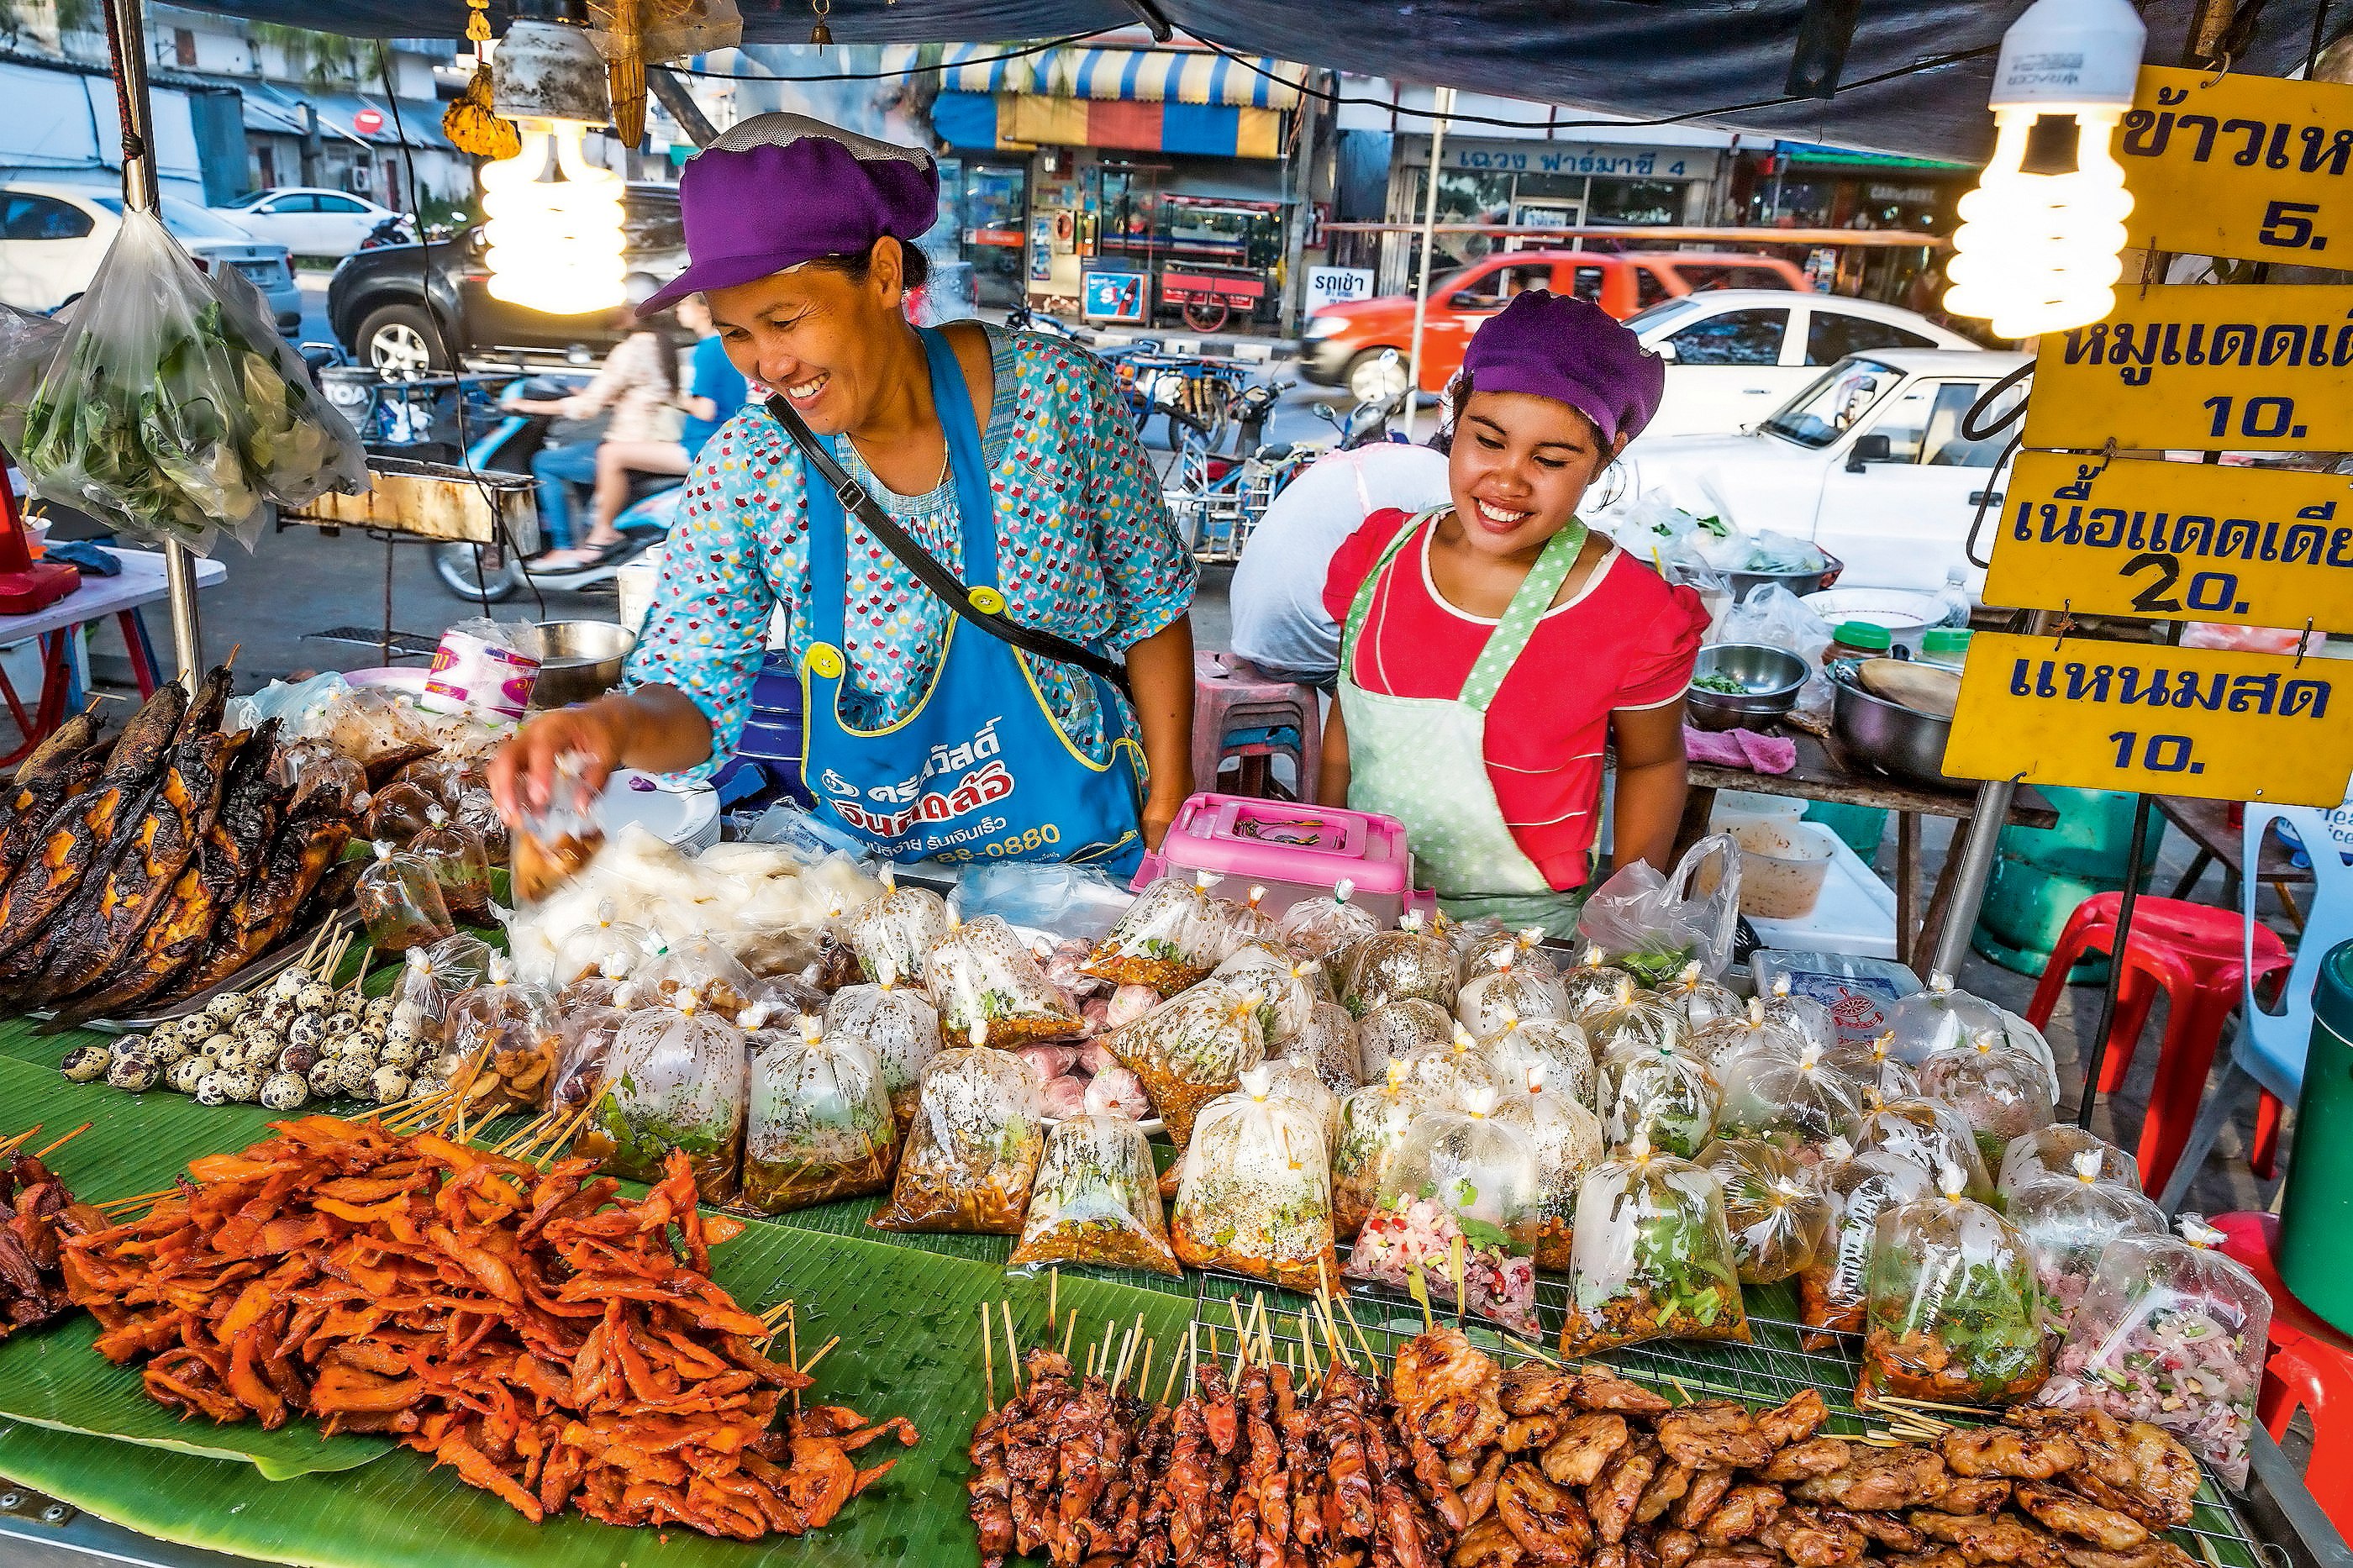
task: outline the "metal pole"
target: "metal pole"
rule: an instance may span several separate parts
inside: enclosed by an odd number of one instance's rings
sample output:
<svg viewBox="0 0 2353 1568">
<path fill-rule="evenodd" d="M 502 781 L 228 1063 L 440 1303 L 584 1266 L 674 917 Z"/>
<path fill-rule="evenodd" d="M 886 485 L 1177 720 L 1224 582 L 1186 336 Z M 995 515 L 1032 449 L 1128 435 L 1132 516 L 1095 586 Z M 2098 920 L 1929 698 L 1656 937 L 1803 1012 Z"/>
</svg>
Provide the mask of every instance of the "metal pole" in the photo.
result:
<svg viewBox="0 0 2353 1568">
<path fill-rule="evenodd" d="M 1976 924 L 2015 792 L 2015 781 L 2000 780 L 1981 783 L 1964 840 L 1957 850 L 1962 857 L 1930 962 L 1931 973 L 1957 974 L 1966 952 L 1968 936 Z M 2029 617 L 2028 635 L 2044 634 L 2056 617 L 2052 612 L 2036 611 Z"/>
<path fill-rule="evenodd" d="M 152 213 L 160 204 L 152 147 L 153 120 L 142 0 L 104 0 L 104 13 L 117 97 L 122 158 L 122 187 L 127 208 Z M 186 547 L 176 540 L 165 540 L 163 549 L 174 652 L 182 682 L 194 691 L 203 666 L 195 571 Z"/>
<path fill-rule="evenodd" d="M 1455 105 L 1455 89 L 1449 87 L 1438 89 L 1438 118 L 1433 121 L 1430 167 L 1421 236 L 1421 247 L 1408 368 L 1409 384 L 1404 410 L 1404 435 L 1409 444 L 1415 439 L 1420 381 L 1419 368 L 1433 258 L 1436 212 L 1444 140 L 1451 110 Z"/>
</svg>

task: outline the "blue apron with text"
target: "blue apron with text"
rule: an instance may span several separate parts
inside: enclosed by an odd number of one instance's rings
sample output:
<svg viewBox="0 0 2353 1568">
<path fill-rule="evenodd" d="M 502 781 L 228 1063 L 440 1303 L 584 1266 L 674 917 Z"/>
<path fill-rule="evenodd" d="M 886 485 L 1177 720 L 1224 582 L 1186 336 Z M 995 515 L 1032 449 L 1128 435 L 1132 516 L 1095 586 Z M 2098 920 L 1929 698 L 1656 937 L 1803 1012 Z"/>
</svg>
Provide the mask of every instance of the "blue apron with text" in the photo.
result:
<svg viewBox="0 0 2353 1568">
<path fill-rule="evenodd" d="M 873 731 L 845 723 L 838 701 L 847 668 L 848 519 L 840 499 L 811 476 L 807 483 L 812 640 L 803 668 L 807 748 L 802 773 L 811 794 L 853 832 L 901 859 L 1087 861 L 1124 879 L 1140 864 L 1141 747 L 1132 734 L 1118 733 L 1108 764 L 1095 764 L 1072 744 L 1049 712 L 1022 652 L 952 615 L 930 688 L 903 720 Z M 965 584 L 976 603 L 1001 613 L 993 503 L 977 425 L 964 376 L 944 336 L 922 330 L 935 405 L 945 437 L 958 499 Z M 1109 683 L 1089 674 L 1107 726 L 1123 725 L 1126 710 Z"/>
</svg>

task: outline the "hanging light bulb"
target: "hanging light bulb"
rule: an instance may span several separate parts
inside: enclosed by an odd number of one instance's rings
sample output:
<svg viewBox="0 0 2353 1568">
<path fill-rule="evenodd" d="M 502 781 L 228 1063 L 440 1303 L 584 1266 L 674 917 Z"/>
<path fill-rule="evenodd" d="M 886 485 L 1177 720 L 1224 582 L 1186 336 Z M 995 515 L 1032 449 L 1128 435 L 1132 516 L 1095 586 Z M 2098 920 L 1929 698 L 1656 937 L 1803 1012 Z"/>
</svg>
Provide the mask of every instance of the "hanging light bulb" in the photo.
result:
<svg viewBox="0 0 2353 1568">
<path fill-rule="evenodd" d="M 586 132 L 609 120 L 605 66 L 586 31 L 583 0 L 526 0 L 493 58 L 496 110 L 518 125 L 521 147 L 515 155 L 481 170 L 491 295 L 503 301 L 555 314 L 584 314 L 624 304 L 622 180 L 617 174 L 588 163 L 584 147 Z"/>
<path fill-rule="evenodd" d="M 1962 197 L 1945 307 L 1955 314 L 1989 319 L 1996 335 L 2017 340 L 2101 320 L 2112 310 L 2132 201 L 2111 148 L 2116 125 L 2133 98 L 2147 30 L 2128 0 L 2037 0 L 2006 32 L 1990 97 L 1998 143 L 1977 188 Z"/>
</svg>

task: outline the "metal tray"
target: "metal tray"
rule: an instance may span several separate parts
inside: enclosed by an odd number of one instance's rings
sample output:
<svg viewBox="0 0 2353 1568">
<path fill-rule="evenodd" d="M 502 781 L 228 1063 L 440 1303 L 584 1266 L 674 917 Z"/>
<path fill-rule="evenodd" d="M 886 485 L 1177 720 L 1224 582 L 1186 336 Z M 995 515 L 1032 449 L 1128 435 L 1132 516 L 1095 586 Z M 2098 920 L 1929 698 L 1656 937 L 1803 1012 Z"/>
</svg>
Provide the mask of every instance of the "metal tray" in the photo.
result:
<svg viewBox="0 0 2353 1568">
<path fill-rule="evenodd" d="M 184 1018 L 203 1010 L 212 997 L 225 993 L 247 989 L 269 980 L 294 963 L 323 929 L 329 940 L 358 926 L 357 910 L 348 904 L 330 911 L 323 919 L 290 936 L 224 980 L 150 1014 L 129 1017 L 90 1019 L 78 1026 L 102 1033 L 123 1034 L 148 1031 L 164 1022 Z M 26 1016 L 46 1021 L 56 1018 L 57 1009 L 35 1009 Z"/>
</svg>

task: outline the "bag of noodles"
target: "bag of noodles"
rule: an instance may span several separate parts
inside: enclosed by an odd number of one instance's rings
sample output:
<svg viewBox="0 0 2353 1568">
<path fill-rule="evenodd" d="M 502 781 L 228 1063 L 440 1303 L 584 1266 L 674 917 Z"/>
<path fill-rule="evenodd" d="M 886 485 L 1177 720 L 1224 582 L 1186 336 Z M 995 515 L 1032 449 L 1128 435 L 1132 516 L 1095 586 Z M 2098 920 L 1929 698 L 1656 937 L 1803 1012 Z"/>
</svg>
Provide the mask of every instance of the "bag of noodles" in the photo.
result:
<svg viewBox="0 0 2353 1568">
<path fill-rule="evenodd" d="M 755 1004 L 743 1014 L 749 1056 L 749 1089 L 743 1172 L 743 1197 L 750 1205 L 768 1214 L 881 1192 L 890 1185 L 897 1136 L 880 1065 L 863 1042 L 828 1036 L 818 1019 L 803 1015 L 791 1028 L 768 1029 L 765 1005 Z"/>
<path fill-rule="evenodd" d="M 1831 1205 L 1811 1184 L 1808 1171 L 1774 1144 L 1757 1139 L 1718 1137 L 1702 1151 L 1697 1163 L 1717 1179 L 1724 1191 L 1726 1217 L 1743 1285 L 1767 1285 L 1793 1277 L 1811 1265 L 1826 1242 Z"/>
<path fill-rule="evenodd" d="M 1156 1174 L 1146 1137 L 1134 1120 L 1113 1115 L 1083 1115 L 1059 1121 L 1048 1133 L 1019 1239 L 1008 1267 L 1030 1272 L 1050 1266 L 1082 1264 L 1137 1268 L 1175 1278 L 1181 1273 L 1164 1220 Z"/>
<path fill-rule="evenodd" d="M 901 1157 L 890 1201 L 868 1221 L 875 1228 L 902 1231 L 1018 1235 L 1023 1226 L 1031 1188 L 1044 1149 L 1044 1126 L 1039 1111 L 1039 1084 L 1029 1068 L 1009 1052 L 986 1047 L 945 1049 L 934 1058 L 921 1078 L 919 1109 Z"/>
<path fill-rule="evenodd" d="M 1746 1343 L 1751 1340 L 1719 1183 L 1690 1161 L 1654 1152 L 1639 1134 L 1620 1154 L 1588 1169 L 1579 1185 L 1570 1264 L 1571 1294 L 1558 1347 L 1563 1359 L 1577 1359 L 1650 1340 L 1671 1338 L 1730 1340 Z"/>
<path fill-rule="evenodd" d="M 1497 1096 L 1491 1088 L 1472 1091 L 1459 1110 L 1430 1110 L 1415 1119 L 1384 1179 L 1377 1205 L 1356 1237 L 1346 1274 L 1404 1288 L 1418 1275 L 1429 1296 L 1449 1295 L 1459 1310 L 1477 1313 L 1525 1335 L 1538 1331 L 1535 1308 L 1535 1245 L 1542 1220 L 1535 1154 L 1527 1138 L 1493 1114 Z"/>
<path fill-rule="evenodd" d="M 1536 1060 L 1524 1068 L 1525 1093 L 1500 1100 L 1495 1116 L 1524 1133 L 1536 1159 L 1539 1217 L 1535 1254 L 1538 1269 L 1564 1273 L 1570 1265 L 1577 1194 L 1584 1173 L 1601 1161 L 1604 1152 L 1601 1126 L 1593 1111 L 1577 1097 L 1553 1089 L 1546 1063 Z"/>
<path fill-rule="evenodd" d="M 1182 1161 L 1169 1232 L 1178 1260 L 1194 1268 L 1238 1273 L 1310 1292 L 1334 1284 L 1340 1275 L 1334 1242 L 1329 1156 L 1314 1115 L 1295 1101 L 1274 1097 L 1267 1069 L 1254 1065 L 1243 1074 L 1240 1089 L 1203 1107 Z"/>
</svg>

